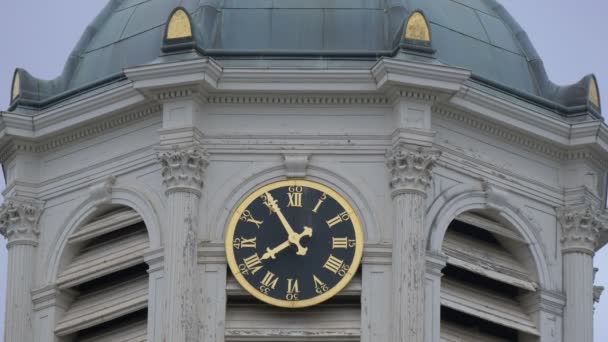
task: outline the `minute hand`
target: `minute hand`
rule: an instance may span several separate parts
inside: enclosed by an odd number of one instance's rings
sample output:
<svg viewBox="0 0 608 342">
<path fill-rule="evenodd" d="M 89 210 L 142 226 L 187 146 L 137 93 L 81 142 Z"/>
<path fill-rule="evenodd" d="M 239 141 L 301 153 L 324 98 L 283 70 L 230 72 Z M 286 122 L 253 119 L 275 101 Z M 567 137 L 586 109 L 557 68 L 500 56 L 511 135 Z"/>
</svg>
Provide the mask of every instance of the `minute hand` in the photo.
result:
<svg viewBox="0 0 608 342">
<path fill-rule="evenodd" d="M 296 253 L 298 255 L 306 255 L 308 248 L 303 247 L 300 243 L 300 237 L 292 228 L 289 223 L 284 216 L 276 201 L 270 193 L 269 191 L 265 193 L 267 201 L 266 204 L 276 213 L 284 228 L 288 234 L 288 241 L 292 244 L 296 246 L 298 250 Z"/>
</svg>

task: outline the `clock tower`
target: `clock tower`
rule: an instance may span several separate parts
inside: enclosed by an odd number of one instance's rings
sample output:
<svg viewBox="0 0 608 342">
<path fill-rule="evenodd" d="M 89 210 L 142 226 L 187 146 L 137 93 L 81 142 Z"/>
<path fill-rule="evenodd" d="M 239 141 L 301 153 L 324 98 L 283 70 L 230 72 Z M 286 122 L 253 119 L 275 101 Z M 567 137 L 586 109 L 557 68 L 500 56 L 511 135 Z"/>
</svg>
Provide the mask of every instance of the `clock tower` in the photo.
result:
<svg viewBox="0 0 608 342">
<path fill-rule="evenodd" d="M 440 342 L 445 341 L 592 342 L 593 301 L 599 301 L 602 289 L 594 284 L 593 254 L 608 242 L 608 223 L 605 209 L 608 172 L 608 128 L 602 119 L 598 83 L 592 74 L 567 87 L 553 84 L 526 34 L 504 8 L 494 0 L 334 0 L 149 0 L 145 1 L 111 0 L 83 35 L 59 77 L 42 81 L 22 68 L 14 72 L 10 109 L 0 113 L 0 157 L 7 183 L 0 212 L 0 231 L 8 241 L 6 342 L 260 342 Z"/>
</svg>

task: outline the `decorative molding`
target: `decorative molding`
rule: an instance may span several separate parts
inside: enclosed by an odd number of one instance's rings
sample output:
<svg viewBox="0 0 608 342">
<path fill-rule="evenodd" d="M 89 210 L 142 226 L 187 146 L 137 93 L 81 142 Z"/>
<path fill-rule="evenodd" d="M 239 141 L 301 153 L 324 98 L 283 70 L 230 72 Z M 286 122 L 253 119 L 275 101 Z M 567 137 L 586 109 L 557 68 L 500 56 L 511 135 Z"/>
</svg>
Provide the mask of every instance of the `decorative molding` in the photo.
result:
<svg viewBox="0 0 608 342">
<path fill-rule="evenodd" d="M 362 264 L 365 265 L 392 265 L 392 244 L 388 243 L 374 243 L 370 244 L 365 244 L 364 249 Z"/>
<path fill-rule="evenodd" d="M 32 291 L 32 301 L 34 305 L 34 311 L 40 311 L 49 308 L 56 308 L 67 309 L 77 295 L 76 291 L 69 289 L 60 289 L 54 285 L 50 285 Z"/>
<path fill-rule="evenodd" d="M 199 144 L 195 144 L 181 147 L 175 146 L 169 148 L 160 148 L 157 152 L 157 157 L 161 164 L 161 172 L 167 193 L 179 191 L 190 192 L 200 196 L 204 183 L 203 178 L 205 170 L 209 163 L 209 156 L 205 149 Z"/>
<path fill-rule="evenodd" d="M 111 204 L 112 194 L 112 188 L 115 184 L 117 180 L 115 176 L 109 176 L 99 183 L 94 185 L 89 188 L 89 198 L 95 202 L 95 206 L 99 207 L 105 205 Z"/>
<path fill-rule="evenodd" d="M 421 101 L 430 103 L 434 103 L 440 99 L 439 93 L 434 92 L 422 89 L 412 88 L 396 88 L 388 91 L 389 98 L 393 101 L 400 98 L 404 98 L 417 101 Z"/>
<path fill-rule="evenodd" d="M 15 154 L 20 152 L 27 153 L 41 153 L 50 151 L 58 148 L 103 134 L 120 126 L 123 126 L 139 120 L 152 114 L 160 112 L 161 106 L 157 104 L 139 110 L 113 116 L 104 120 L 78 129 L 72 130 L 68 133 L 52 137 L 39 143 L 24 141 L 14 140 L 7 144 L 0 152 L 0 163 L 4 164 L 12 158 Z"/>
<path fill-rule="evenodd" d="M 391 104 L 388 97 L 381 95 L 369 94 L 365 95 L 350 96 L 344 95 L 321 95 L 317 96 L 297 95 L 288 96 L 256 95 L 245 96 L 229 95 L 222 95 L 204 96 L 204 102 L 210 104 L 244 104 L 248 105 L 255 104 L 290 105 L 373 105 L 387 106 Z"/>
<path fill-rule="evenodd" d="M 288 155 L 283 155 L 283 160 L 286 171 L 287 178 L 302 178 L 306 177 L 306 172 L 308 167 L 309 161 L 309 155 L 303 154 L 292 154 Z"/>
<path fill-rule="evenodd" d="M 198 264 L 218 264 L 227 265 L 225 247 L 224 243 L 220 242 L 200 242 L 198 248 Z"/>
<path fill-rule="evenodd" d="M 566 298 L 565 294 L 544 289 L 539 289 L 535 292 L 528 292 L 518 298 L 528 314 L 533 315 L 537 312 L 540 311 L 562 318 L 566 304 Z"/>
<path fill-rule="evenodd" d="M 425 194 L 427 189 L 431 183 L 432 177 L 432 170 L 440 155 L 440 151 L 433 148 L 424 148 L 420 147 L 416 148 L 403 144 L 399 144 L 388 151 L 386 157 L 387 159 L 386 164 L 390 171 L 390 186 L 393 196 L 406 192 L 419 192 Z"/>
<path fill-rule="evenodd" d="M 540 153 L 561 161 L 584 160 L 590 160 L 603 168 L 608 168 L 608 158 L 604 157 L 600 154 L 592 150 L 581 148 L 556 148 L 557 144 L 546 142 L 533 138 L 525 133 L 519 133 L 515 130 L 477 118 L 464 112 L 438 105 L 432 107 L 432 112 L 447 119 L 459 122 L 476 130 L 492 136 L 500 138 L 511 143 L 516 144 L 526 149 Z M 594 127 L 593 136 L 597 131 L 597 127 Z"/>
<path fill-rule="evenodd" d="M 43 209 L 43 203 L 38 201 L 13 197 L 6 199 L 0 208 L 0 233 L 8 240 L 7 249 L 12 246 L 21 244 L 37 246 L 38 241 L 38 237 L 40 233 L 38 225 L 38 221 Z"/>
<path fill-rule="evenodd" d="M 189 86 L 191 87 L 185 87 L 169 89 L 165 89 L 154 92 L 154 96 L 156 100 L 161 101 L 165 101 L 191 97 L 198 95 L 200 93 L 196 87 Z"/>
<path fill-rule="evenodd" d="M 562 227 L 562 253 L 576 252 L 589 254 L 593 255 L 597 247 L 601 234 L 607 230 L 606 219 L 602 216 L 603 212 L 591 205 L 587 204 L 579 207 L 565 207 L 558 210 L 557 214 Z"/>
<path fill-rule="evenodd" d="M 438 253 L 429 251 L 427 251 L 426 256 L 426 273 L 432 275 L 441 277 L 443 275 L 442 270 L 447 265 L 447 261 L 448 257 L 442 253 Z"/>
</svg>

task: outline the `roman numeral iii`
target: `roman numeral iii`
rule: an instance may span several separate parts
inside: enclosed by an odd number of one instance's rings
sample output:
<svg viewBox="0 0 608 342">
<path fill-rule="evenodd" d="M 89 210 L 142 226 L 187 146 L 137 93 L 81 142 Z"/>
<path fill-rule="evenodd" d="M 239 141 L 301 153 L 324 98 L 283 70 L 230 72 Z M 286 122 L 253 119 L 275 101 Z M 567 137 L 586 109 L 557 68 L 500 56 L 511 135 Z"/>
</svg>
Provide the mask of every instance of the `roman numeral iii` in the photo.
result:
<svg viewBox="0 0 608 342">
<path fill-rule="evenodd" d="M 323 267 L 324 268 L 336 274 L 339 272 L 344 262 L 344 261 L 337 258 L 330 254 L 330 255 Z"/>
<path fill-rule="evenodd" d="M 263 265 L 257 253 L 253 255 L 244 259 L 245 266 L 252 272 L 250 273 L 254 274 L 263 268 Z"/>
</svg>

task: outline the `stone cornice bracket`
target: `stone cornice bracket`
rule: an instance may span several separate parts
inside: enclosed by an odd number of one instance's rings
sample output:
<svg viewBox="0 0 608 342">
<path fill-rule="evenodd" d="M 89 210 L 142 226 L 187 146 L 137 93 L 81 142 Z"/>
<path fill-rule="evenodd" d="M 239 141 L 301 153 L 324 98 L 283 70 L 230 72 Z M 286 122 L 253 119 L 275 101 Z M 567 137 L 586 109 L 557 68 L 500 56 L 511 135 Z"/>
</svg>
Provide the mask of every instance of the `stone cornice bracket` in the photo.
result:
<svg viewBox="0 0 608 342">
<path fill-rule="evenodd" d="M 7 248 L 17 245 L 28 245 L 37 246 L 38 242 L 39 231 L 38 222 L 43 209 L 43 203 L 38 201 L 13 197 L 6 199 L 0 207 L 0 232 L 8 241 Z"/>
<path fill-rule="evenodd" d="M 176 146 L 172 148 L 162 148 L 157 150 L 157 157 L 161 164 L 161 172 L 163 179 L 163 184 L 165 185 L 167 194 L 174 192 L 190 192 L 200 197 L 204 183 L 203 179 L 205 170 L 209 163 L 209 156 L 206 150 L 198 144 L 180 147 Z"/>
<path fill-rule="evenodd" d="M 303 154 L 283 154 L 283 160 L 286 172 L 286 178 L 305 178 L 309 162 L 309 155 Z"/>
<path fill-rule="evenodd" d="M 591 205 L 584 205 L 579 207 L 567 207 L 559 209 L 557 213 L 559 221 L 562 227 L 562 253 L 571 253 L 576 252 L 594 255 L 601 234 L 607 230 L 606 220 L 603 216 L 603 212 Z"/>
<path fill-rule="evenodd" d="M 433 148 L 413 147 L 403 144 L 399 144 L 387 152 L 386 158 L 387 158 L 386 164 L 390 172 L 390 186 L 393 197 L 402 193 L 406 193 L 417 192 L 426 195 L 426 191 L 430 184 L 432 179 L 432 170 L 441 154 L 439 150 Z"/>
</svg>

